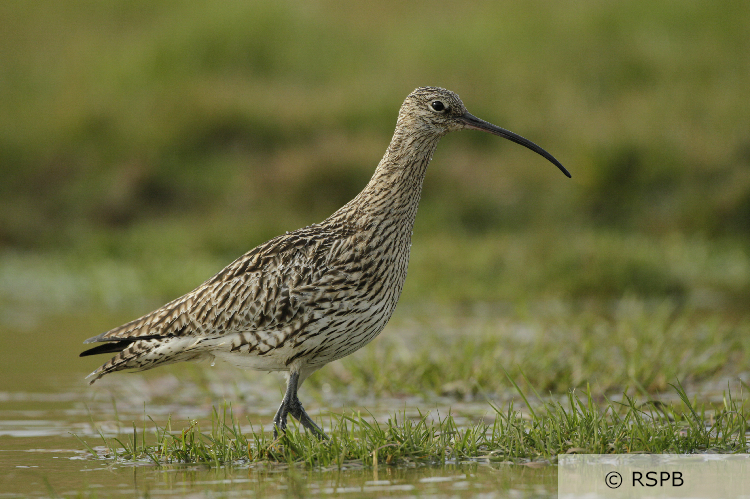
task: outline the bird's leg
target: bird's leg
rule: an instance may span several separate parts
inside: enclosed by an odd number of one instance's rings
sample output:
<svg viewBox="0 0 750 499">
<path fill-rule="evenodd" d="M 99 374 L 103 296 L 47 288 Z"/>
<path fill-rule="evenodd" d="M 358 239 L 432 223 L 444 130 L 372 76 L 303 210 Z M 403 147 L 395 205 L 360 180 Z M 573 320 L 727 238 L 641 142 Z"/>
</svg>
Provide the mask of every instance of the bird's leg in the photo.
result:
<svg viewBox="0 0 750 499">
<path fill-rule="evenodd" d="M 287 385 L 287 389 L 281 404 L 274 418 L 274 438 L 278 438 L 278 431 L 284 432 L 286 428 L 287 416 L 289 413 L 302 424 L 307 429 L 320 439 L 326 439 L 328 438 L 320 427 L 315 424 L 306 412 L 303 407 L 297 396 L 299 373 L 294 372 L 290 374 Z"/>
<path fill-rule="evenodd" d="M 292 400 L 297 398 L 297 387 L 298 373 L 290 373 L 289 379 L 287 383 L 287 389 L 277 412 L 273 419 L 274 425 L 274 439 L 278 438 L 279 431 L 284 432 L 287 424 L 287 416 L 290 411 L 290 407 Z"/>
<path fill-rule="evenodd" d="M 279 431 L 284 432 L 286 428 L 287 419 L 287 415 L 289 411 L 287 398 L 285 397 L 282 402 L 273 420 L 274 424 L 274 439 L 278 438 Z"/>
</svg>

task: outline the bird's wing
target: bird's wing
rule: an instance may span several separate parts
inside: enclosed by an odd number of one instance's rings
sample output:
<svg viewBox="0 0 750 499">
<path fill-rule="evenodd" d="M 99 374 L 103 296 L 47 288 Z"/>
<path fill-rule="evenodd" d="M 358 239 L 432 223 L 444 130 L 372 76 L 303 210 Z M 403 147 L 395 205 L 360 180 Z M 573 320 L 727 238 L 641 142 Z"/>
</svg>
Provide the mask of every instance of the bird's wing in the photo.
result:
<svg viewBox="0 0 750 499">
<path fill-rule="evenodd" d="M 361 274 L 352 267 L 332 263 L 342 261 L 338 256 L 337 239 L 325 234 L 316 237 L 300 230 L 273 239 L 257 247 L 233 262 L 213 277 L 191 292 L 142 317 L 87 340 L 85 343 L 102 342 L 127 342 L 168 337 L 197 336 L 217 336 L 233 332 L 245 332 L 285 328 L 312 305 L 324 308 L 336 301 L 336 297 L 357 285 Z"/>
</svg>

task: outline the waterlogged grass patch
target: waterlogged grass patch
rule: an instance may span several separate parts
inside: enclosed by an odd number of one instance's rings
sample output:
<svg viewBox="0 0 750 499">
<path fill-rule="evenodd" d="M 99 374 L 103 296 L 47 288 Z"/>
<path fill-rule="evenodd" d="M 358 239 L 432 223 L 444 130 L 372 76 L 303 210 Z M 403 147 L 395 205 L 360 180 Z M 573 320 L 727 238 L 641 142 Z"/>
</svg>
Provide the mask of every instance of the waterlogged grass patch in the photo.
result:
<svg viewBox="0 0 750 499">
<path fill-rule="evenodd" d="M 441 418 L 422 413 L 415 419 L 396 413 L 383 424 L 360 413 L 332 415 L 326 428 L 330 440 L 321 441 L 292 424 L 284 435 L 275 440 L 269 432 L 244 431 L 229 406 L 213 411 L 210 430 L 194 420 L 181 430 L 176 430 L 170 418 L 163 427 L 145 416 L 142 428 L 133 423 L 133 432 L 109 439 L 100 432 L 102 445 L 94 447 L 79 437 L 80 441 L 95 458 L 123 461 L 139 461 L 144 464 L 197 463 L 212 465 L 259 463 L 303 464 L 310 467 L 328 467 L 345 468 L 385 465 L 403 466 L 473 461 L 524 463 L 534 461 L 556 462 L 556 455 L 568 453 L 657 453 L 748 452 L 748 408 L 743 394 L 738 398 L 727 391 L 721 404 L 700 404 L 690 399 L 680 383 L 672 386 L 680 402 L 667 404 L 653 401 L 643 403 L 625 394 L 622 402 L 596 403 L 590 391 L 582 395 L 571 391 L 564 399 L 530 404 L 524 392 L 513 382 L 525 404 L 525 410 L 520 410 L 511 402 L 505 408 L 490 404 L 494 421 L 459 426 L 451 413 Z"/>
<path fill-rule="evenodd" d="M 691 392 L 702 384 L 719 382 L 719 391 L 724 384 L 721 380 L 745 376 L 750 342 L 750 320 L 686 309 L 677 302 L 667 300 L 650 302 L 639 297 L 602 304 L 584 304 L 552 302 L 528 306 L 525 310 L 507 311 L 495 304 L 468 305 L 473 308 L 463 313 L 454 305 L 452 313 L 448 307 L 419 310 L 411 309 L 392 323 L 374 344 L 330 366 L 306 381 L 305 390 L 330 387 L 330 393 L 353 393 L 373 396 L 411 394 L 418 396 L 444 396 L 462 400 L 503 398 L 510 386 L 498 367 L 502 365 L 525 390 L 535 388 L 544 395 L 562 395 L 572 388 L 586 391 L 588 383 L 595 398 L 619 395 L 629 386 L 644 396 L 670 392 L 669 382 L 679 378 Z M 528 375 L 528 386 L 521 373 Z"/>
</svg>

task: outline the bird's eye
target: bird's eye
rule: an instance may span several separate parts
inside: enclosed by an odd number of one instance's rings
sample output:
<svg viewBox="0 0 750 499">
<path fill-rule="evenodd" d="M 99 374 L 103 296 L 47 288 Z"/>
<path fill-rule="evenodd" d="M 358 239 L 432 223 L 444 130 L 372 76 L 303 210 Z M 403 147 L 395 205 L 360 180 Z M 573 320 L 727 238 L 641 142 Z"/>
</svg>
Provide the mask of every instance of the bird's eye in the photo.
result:
<svg viewBox="0 0 750 499">
<path fill-rule="evenodd" d="M 430 106 L 434 111 L 439 112 L 445 111 L 447 108 L 442 101 L 434 101 L 430 103 Z"/>
</svg>

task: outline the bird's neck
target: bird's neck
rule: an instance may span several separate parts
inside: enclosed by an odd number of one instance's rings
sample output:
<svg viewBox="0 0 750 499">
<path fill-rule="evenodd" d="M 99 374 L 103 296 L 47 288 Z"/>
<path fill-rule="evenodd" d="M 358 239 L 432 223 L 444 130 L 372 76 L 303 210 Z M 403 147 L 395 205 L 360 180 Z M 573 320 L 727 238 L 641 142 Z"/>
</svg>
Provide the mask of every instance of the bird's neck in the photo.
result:
<svg viewBox="0 0 750 499">
<path fill-rule="evenodd" d="M 397 228 L 399 232 L 411 233 L 421 194 L 423 182 L 427 167 L 437 146 L 440 136 L 433 133 L 405 133 L 403 127 L 397 127 L 395 134 L 384 156 L 378 165 L 372 178 L 363 190 L 345 208 L 351 221 L 360 227 L 374 229 L 389 227 Z"/>
</svg>

